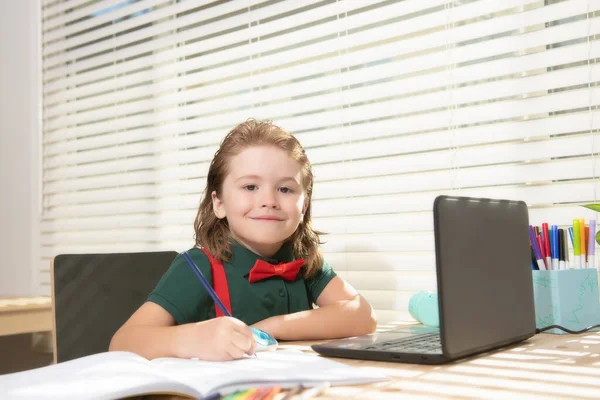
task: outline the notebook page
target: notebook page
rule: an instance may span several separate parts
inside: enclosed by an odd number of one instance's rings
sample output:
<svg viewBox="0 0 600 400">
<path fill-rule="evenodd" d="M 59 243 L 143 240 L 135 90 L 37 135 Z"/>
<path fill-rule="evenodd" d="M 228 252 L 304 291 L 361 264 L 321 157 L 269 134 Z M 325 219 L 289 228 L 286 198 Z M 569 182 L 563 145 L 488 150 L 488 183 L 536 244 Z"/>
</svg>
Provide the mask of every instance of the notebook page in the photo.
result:
<svg viewBox="0 0 600 400">
<path fill-rule="evenodd" d="M 16 373 L 0 375 L 0 396 L 3 400 L 88 399 L 92 400 L 111 399 L 150 393 L 178 393 L 198 396 L 199 394 L 177 381 L 171 381 L 158 369 L 144 358 L 130 352 L 109 352 L 88 356 L 54 365 Z"/>
<path fill-rule="evenodd" d="M 215 362 L 190 359 L 160 358 L 151 362 L 173 379 L 193 388 L 205 396 L 216 392 L 224 395 L 239 390 L 276 384 L 285 388 L 295 386 L 301 383 L 305 386 L 314 386 L 324 382 L 329 382 L 333 385 L 350 385 L 383 381 L 390 378 L 375 371 L 346 365 L 323 357 L 292 350 L 274 351 L 257 353 L 257 357 L 248 357 L 238 360 L 223 362 Z"/>
</svg>

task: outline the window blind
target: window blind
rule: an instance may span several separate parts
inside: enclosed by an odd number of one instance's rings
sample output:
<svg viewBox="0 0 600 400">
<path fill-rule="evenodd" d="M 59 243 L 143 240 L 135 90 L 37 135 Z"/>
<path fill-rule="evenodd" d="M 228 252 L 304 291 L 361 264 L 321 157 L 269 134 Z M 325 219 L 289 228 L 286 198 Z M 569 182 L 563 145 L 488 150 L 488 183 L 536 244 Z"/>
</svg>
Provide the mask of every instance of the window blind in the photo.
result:
<svg viewBox="0 0 600 400">
<path fill-rule="evenodd" d="M 595 218 L 595 214 L 578 206 L 597 199 L 598 103 L 600 8 L 599 0 L 536 1 L 524 0 L 412 0 L 398 1 L 318 0 L 292 1 L 50 0 L 42 2 L 43 102 L 43 196 L 41 220 L 42 247 L 38 275 L 40 294 L 49 294 L 49 260 L 59 253 L 183 250 L 193 246 L 193 222 L 205 182 L 208 166 L 221 139 L 232 127 L 250 117 L 271 120 L 298 136 L 314 166 L 316 181 L 313 200 L 315 228 L 327 232 L 323 248 L 327 261 L 375 306 L 380 323 L 406 320 L 408 299 L 418 290 L 435 290 L 432 203 L 438 193 L 526 200 L 532 224 L 546 221 L 566 225 L 575 217 Z"/>
</svg>

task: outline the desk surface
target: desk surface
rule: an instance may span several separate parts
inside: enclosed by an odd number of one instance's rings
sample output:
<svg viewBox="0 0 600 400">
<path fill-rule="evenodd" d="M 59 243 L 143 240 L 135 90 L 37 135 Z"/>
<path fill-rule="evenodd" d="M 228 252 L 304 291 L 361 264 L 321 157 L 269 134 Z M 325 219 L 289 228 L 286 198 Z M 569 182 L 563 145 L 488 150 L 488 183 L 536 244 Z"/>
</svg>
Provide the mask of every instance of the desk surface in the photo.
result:
<svg viewBox="0 0 600 400">
<path fill-rule="evenodd" d="M 374 368 L 391 377 L 392 381 L 358 387 L 331 388 L 323 398 L 332 399 L 342 398 L 371 399 L 385 398 L 420 399 L 427 398 L 446 399 L 469 398 L 505 399 L 509 398 L 532 399 L 600 398 L 600 332 L 578 335 L 561 335 L 541 334 L 521 343 L 501 350 L 439 366 L 433 366 L 336 359 L 341 362 L 363 368 Z M 309 350 L 309 346 L 300 344 L 294 346 Z"/>
<path fill-rule="evenodd" d="M 493 352 L 447 364 L 435 366 L 367 361 L 335 358 L 340 362 L 361 368 L 376 369 L 391 377 L 390 381 L 367 385 L 336 387 L 329 388 L 319 399 L 500 399 L 587 399 L 600 397 L 600 332 L 577 335 L 562 335 L 540 334 L 524 342 Z M 291 342 L 279 346 L 285 349 L 298 349 L 313 353 L 309 345 L 315 342 Z M 164 400 L 178 398 L 171 396 L 145 396 L 147 400 Z"/>
<path fill-rule="evenodd" d="M 434 366 L 369 361 L 335 358 L 340 362 L 361 368 L 376 369 L 389 376 L 390 381 L 373 384 L 330 388 L 320 399 L 476 399 L 505 399 L 509 398 L 530 399 L 587 399 L 600 397 L 600 332 L 578 335 L 562 335 L 540 334 L 524 342 L 496 351 L 444 365 Z M 0 335 L 52 330 L 50 298 L 36 298 L 0 298 Z M 309 346 L 316 342 L 283 342 L 279 348 L 302 350 L 316 355 Z M 178 399 L 172 396 L 144 396 L 149 400 Z M 379 330 L 387 330 L 389 326 L 381 326 Z"/>
<path fill-rule="evenodd" d="M 14 297 L 10 298 L 4 297 L 0 297 L 0 336 L 26 333 L 52 331 L 52 310 L 50 297 Z"/>
</svg>

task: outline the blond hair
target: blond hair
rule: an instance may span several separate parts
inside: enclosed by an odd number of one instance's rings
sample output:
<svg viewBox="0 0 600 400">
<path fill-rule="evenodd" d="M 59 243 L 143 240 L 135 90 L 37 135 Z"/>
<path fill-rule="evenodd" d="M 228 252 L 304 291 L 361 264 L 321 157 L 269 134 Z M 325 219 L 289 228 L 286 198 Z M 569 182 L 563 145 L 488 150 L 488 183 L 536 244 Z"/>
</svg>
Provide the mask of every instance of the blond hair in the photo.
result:
<svg viewBox="0 0 600 400">
<path fill-rule="evenodd" d="M 286 151 L 291 158 L 300 163 L 304 189 L 306 209 L 302 222 L 291 236 L 286 240 L 292 245 L 294 257 L 298 259 L 303 258 L 305 262 L 304 267 L 304 277 L 311 277 L 323 264 L 323 256 L 319 249 L 320 241 L 319 235 L 324 234 L 313 229 L 311 219 L 311 201 L 313 186 L 313 178 L 312 167 L 299 141 L 291 134 L 268 121 L 261 121 L 250 119 L 232 129 L 223 140 L 210 165 L 207 178 L 207 182 L 194 224 L 196 246 L 206 248 L 213 256 L 222 262 L 228 262 L 231 257 L 231 240 L 227 218 L 218 219 L 213 211 L 212 194 L 214 190 L 219 197 L 222 193 L 223 183 L 228 172 L 229 160 L 247 148 L 255 146 L 273 146 Z"/>
</svg>

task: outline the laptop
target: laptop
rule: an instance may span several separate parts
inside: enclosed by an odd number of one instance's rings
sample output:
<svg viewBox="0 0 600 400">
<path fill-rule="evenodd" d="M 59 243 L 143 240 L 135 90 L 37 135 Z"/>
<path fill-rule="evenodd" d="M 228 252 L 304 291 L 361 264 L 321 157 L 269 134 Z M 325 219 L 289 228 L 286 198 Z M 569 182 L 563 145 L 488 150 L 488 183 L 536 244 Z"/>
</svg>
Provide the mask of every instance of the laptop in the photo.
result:
<svg viewBox="0 0 600 400">
<path fill-rule="evenodd" d="M 55 257 L 51 267 L 51 287 L 53 310 L 54 338 L 54 362 L 62 362 L 97 353 L 108 351 L 109 344 L 113 335 L 121 326 L 145 301 L 148 295 L 155 287 L 178 253 L 174 251 L 159 251 L 153 252 L 98 254 L 63 254 Z"/>
<path fill-rule="evenodd" d="M 438 304 L 440 320 L 440 329 L 421 326 L 401 327 L 390 331 L 331 341 L 311 346 L 315 351 L 326 356 L 424 364 L 440 364 L 518 342 L 533 336 L 536 330 L 529 236 L 528 208 L 525 202 L 480 198 L 440 196 L 435 199 L 433 208 Z"/>
</svg>

